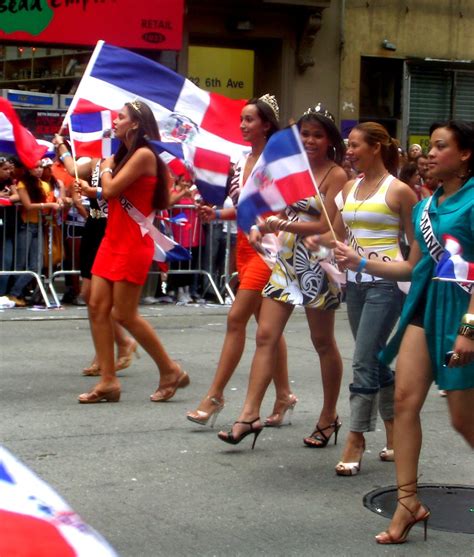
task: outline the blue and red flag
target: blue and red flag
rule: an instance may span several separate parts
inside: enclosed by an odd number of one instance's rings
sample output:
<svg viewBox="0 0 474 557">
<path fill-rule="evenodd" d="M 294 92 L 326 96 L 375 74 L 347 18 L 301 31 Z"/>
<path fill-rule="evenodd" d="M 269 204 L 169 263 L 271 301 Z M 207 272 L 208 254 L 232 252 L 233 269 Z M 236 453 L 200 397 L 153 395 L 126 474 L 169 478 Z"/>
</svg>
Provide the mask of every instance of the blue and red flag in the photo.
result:
<svg viewBox="0 0 474 557">
<path fill-rule="evenodd" d="M 129 51 L 99 41 L 93 53 L 66 115 L 67 122 L 70 115 L 93 113 L 105 111 L 119 111 L 126 102 L 141 100 L 150 106 L 158 122 L 163 141 L 189 142 L 214 151 L 230 155 L 234 159 L 239 158 L 246 145 L 241 136 L 240 129 L 240 113 L 246 101 L 229 99 L 221 95 L 204 91 L 182 76 L 154 61 Z"/>
<path fill-rule="evenodd" d="M 223 154 L 191 144 L 183 143 L 150 141 L 150 143 L 177 176 L 182 175 L 189 176 L 206 202 L 214 205 L 223 205 L 226 195 L 226 186 L 230 168 L 231 160 L 229 155 Z"/>
<path fill-rule="evenodd" d="M 251 227 L 255 223 L 258 216 L 263 214 L 282 210 L 288 205 L 302 199 L 313 196 L 317 193 L 317 187 L 313 179 L 311 170 L 307 156 L 301 141 L 297 127 L 293 125 L 272 135 L 266 145 L 252 172 L 244 185 L 239 198 L 237 214 L 237 225 L 245 232 L 249 232 Z"/>
<path fill-rule="evenodd" d="M 457 239 L 450 235 L 446 234 L 443 236 L 445 251 L 438 263 L 435 272 L 435 278 L 439 280 L 457 282 L 463 284 L 470 284 L 474 283 L 474 263 L 465 260 L 462 256 L 463 251 L 461 245 Z"/>
<path fill-rule="evenodd" d="M 22 163 L 28 168 L 34 168 L 40 159 L 43 158 L 47 151 L 47 147 L 39 144 L 30 131 L 23 127 L 16 112 L 10 102 L 5 99 L 0 97 L 0 152 L 7 153 L 18 156 Z"/>
</svg>

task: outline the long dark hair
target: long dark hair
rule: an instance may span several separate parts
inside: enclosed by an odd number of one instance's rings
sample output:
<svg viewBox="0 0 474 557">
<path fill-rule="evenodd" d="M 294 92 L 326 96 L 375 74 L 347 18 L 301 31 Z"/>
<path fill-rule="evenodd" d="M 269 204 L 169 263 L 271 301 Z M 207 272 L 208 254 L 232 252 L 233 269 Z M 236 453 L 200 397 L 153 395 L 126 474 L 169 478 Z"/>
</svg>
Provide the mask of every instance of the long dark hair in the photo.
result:
<svg viewBox="0 0 474 557">
<path fill-rule="evenodd" d="M 260 118 L 263 121 L 261 122 L 271 124 L 266 136 L 268 140 L 274 133 L 280 129 L 280 125 L 278 121 L 277 117 L 275 113 L 269 104 L 261 100 L 260 98 L 255 97 L 247 101 L 246 105 L 255 105 Z"/>
<path fill-rule="evenodd" d="M 25 172 L 21 180 L 25 185 L 26 189 L 32 203 L 41 203 L 45 202 L 47 198 L 46 194 L 41 185 L 41 179 L 31 174 L 29 168 L 23 167 L 25 168 Z"/>
<path fill-rule="evenodd" d="M 339 131 L 335 124 L 330 118 L 314 112 L 310 112 L 303 114 L 297 123 L 297 126 L 300 131 L 303 123 L 317 122 L 323 127 L 331 144 L 328 149 L 327 156 L 339 165 L 342 165 L 345 154 L 345 144 Z"/>
<path fill-rule="evenodd" d="M 149 145 L 148 140 L 160 140 L 160 135 L 157 123 L 152 111 L 149 106 L 141 101 L 132 101 L 125 104 L 129 113 L 130 119 L 138 125 L 131 144 L 129 148 L 122 142 L 117 152 L 114 156 L 115 166 L 114 175 L 125 165 L 138 148 L 142 147 L 146 147 L 151 149 L 155 157 L 157 165 L 157 177 L 155 189 L 152 202 L 154 209 L 161 210 L 169 207 L 169 172 L 166 165 Z"/>
<path fill-rule="evenodd" d="M 399 163 L 399 142 L 390 136 L 384 126 L 376 122 L 365 122 L 357 125 L 352 129 L 360 131 L 363 134 L 365 142 L 372 146 L 376 145 L 376 143 L 380 143 L 381 147 L 381 155 L 385 166 L 392 175 L 397 176 Z"/>
<path fill-rule="evenodd" d="M 429 131 L 430 137 L 436 129 L 445 128 L 451 131 L 458 147 L 461 150 L 471 150 L 471 155 L 468 166 L 468 176 L 474 175 L 474 123 L 472 122 L 457 120 L 448 120 L 450 121 L 433 123 Z"/>
</svg>

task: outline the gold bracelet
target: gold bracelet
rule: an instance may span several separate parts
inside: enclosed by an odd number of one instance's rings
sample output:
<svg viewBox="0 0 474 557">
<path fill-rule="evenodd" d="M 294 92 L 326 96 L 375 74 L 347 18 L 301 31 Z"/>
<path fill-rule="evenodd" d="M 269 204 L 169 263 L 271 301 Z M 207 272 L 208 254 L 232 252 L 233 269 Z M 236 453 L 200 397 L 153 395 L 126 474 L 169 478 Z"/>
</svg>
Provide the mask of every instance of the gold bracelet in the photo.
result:
<svg viewBox="0 0 474 557">
<path fill-rule="evenodd" d="M 472 314 L 466 313 L 462 318 L 461 322 L 462 324 L 473 325 L 474 327 L 474 314 Z"/>
</svg>

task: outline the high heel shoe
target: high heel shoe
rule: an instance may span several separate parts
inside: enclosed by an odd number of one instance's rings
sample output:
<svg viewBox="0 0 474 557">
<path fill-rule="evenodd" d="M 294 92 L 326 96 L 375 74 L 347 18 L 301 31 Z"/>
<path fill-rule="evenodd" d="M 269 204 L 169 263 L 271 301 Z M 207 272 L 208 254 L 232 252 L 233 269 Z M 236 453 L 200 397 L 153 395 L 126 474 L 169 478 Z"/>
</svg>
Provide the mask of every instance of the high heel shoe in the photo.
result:
<svg viewBox="0 0 474 557">
<path fill-rule="evenodd" d="M 276 399 L 272 414 L 266 418 L 264 422 L 264 426 L 269 427 L 279 427 L 283 424 L 286 413 L 288 416 L 288 425 L 291 425 L 292 416 L 295 406 L 298 401 L 297 397 L 293 394 L 290 394 L 287 399 L 284 401 Z"/>
<path fill-rule="evenodd" d="M 416 485 L 417 479 L 415 482 L 411 482 L 398 487 L 397 489 L 407 494 L 405 495 L 397 497 L 397 502 L 405 508 L 410 514 L 412 518 L 405 526 L 401 534 L 398 538 L 394 537 L 388 530 L 378 534 L 375 538 L 378 544 L 401 544 L 406 542 L 412 527 L 419 522 L 424 522 L 424 541 L 427 541 L 427 525 L 430 514 L 430 510 L 419 501 L 415 511 L 411 510 L 402 500 L 416 495 L 417 491 L 416 486 L 414 490 L 405 489 L 407 486 Z M 423 509 L 423 514 L 417 517 L 420 509 Z"/>
<path fill-rule="evenodd" d="M 84 376 L 100 376 L 100 368 L 98 364 L 99 363 L 93 362 L 90 366 L 83 369 L 82 374 Z"/>
<path fill-rule="evenodd" d="M 119 402 L 121 393 L 120 387 L 105 391 L 98 389 L 94 389 L 88 393 L 84 393 L 79 395 L 78 399 L 79 403 L 83 404 L 87 404 L 105 402 Z"/>
<path fill-rule="evenodd" d="M 257 439 L 259 435 L 263 429 L 263 426 L 255 427 L 253 425 L 254 423 L 259 421 L 261 419 L 258 417 L 251 422 L 239 421 L 234 422 L 234 425 L 239 424 L 250 426 L 248 430 L 244 430 L 239 436 L 234 436 L 232 429 L 228 432 L 224 432 L 222 431 L 218 433 L 218 437 L 223 441 L 230 444 L 235 445 L 239 444 L 245 437 L 251 434 L 254 434 L 254 437 L 251 449 L 253 450 Z"/>
<path fill-rule="evenodd" d="M 117 359 L 115 367 L 115 371 L 119 371 L 127 368 L 131 365 L 134 353 L 138 360 L 140 358 L 140 354 L 138 351 L 138 343 L 134 340 L 132 340 L 129 349 L 125 355 L 121 356 Z"/>
<path fill-rule="evenodd" d="M 211 397 L 207 396 L 205 400 L 209 400 L 213 406 L 208 412 L 197 409 L 195 411 L 191 411 L 187 413 L 187 419 L 191 421 L 200 425 L 205 425 L 209 422 L 210 427 L 213 428 L 217 417 L 224 407 L 224 399 L 220 400 L 215 397 Z"/>
<path fill-rule="evenodd" d="M 155 392 L 155 393 L 150 396 L 150 400 L 154 402 L 163 402 L 168 400 L 172 398 L 176 393 L 177 389 L 187 387 L 190 383 L 190 379 L 188 374 L 184 371 L 180 370 L 180 371 L 176 380 L 170 383 L 159 386 Z"/>
<path fill-rule="evenodd" d="M 355 476 L 360 472 L 361 468 L 361 464 L 364 452 L 365 452 L 365 441 L 364 439 L 361 456 L 358 462 L 345 462 L 341 461 L 336 465 L 335 470 L 337 475 L 342 476 Z"/>
<path fill-rule="evenodd" d="M 334 432 L 334 445 L 338 444 L 337 443 L 338 432 L 342 425 L 342 422 L 339 421 L 339 417 L 337 415 L 334 422 L 323 428 L 320 428 L 318 424 L 317 424 L 315 429 L 310 436 L 304 439 L 303 441 L 308 447 L 313 448 L 324 448 L 327 446 L 332 435 Z M 324 433 L 328 428 L 333 430 L 329 436 Z"/>
</svg>

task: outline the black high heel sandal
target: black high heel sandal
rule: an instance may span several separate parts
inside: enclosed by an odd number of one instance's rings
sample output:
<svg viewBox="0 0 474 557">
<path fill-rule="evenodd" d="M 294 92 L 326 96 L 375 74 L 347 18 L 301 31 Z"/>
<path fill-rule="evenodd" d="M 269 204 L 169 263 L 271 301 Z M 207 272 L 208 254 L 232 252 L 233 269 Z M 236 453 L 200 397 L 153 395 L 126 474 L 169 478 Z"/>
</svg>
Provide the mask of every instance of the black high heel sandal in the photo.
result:
<svg viewBox="0 0 474 557">
<path fill-rule="evenodd" d="M 327 446 L 330 439 L 334 432 L 334 445 L 338 444 L 337 443 L 338 432 L 342 425 L 337 415 L 335 421 L 327 426 L 321 429 L 318 424 L 317 424 L 315 429 L 310 436 L 303 440 L 306 445 L 311 448 L 324 448 Z M 328 436 L 323 432 L 329 429 L 333 429 L 333 433 Z"/>
<path fill-rule="evenodd" d="M 251 427 L 247 430 L 243 431 L 238 437 L 234 436 L 232 429 L 228 432 L 224 432 L 222 431 L 218 433 L 218 437 L 223 441 L 229 444 L 236 445 L 240 443 L 245 437 L 251 434 L 254 434 L 254 437 L 251 449 L 253 450 L 257 439 L 259 435 L 263 429 L 263 424 L 256 428 L 252 425 L 261 419 L 258 417 L 251 422 L 239 421 L 234 422 L 234 424 L 243 424 Z"/>
</svg>

